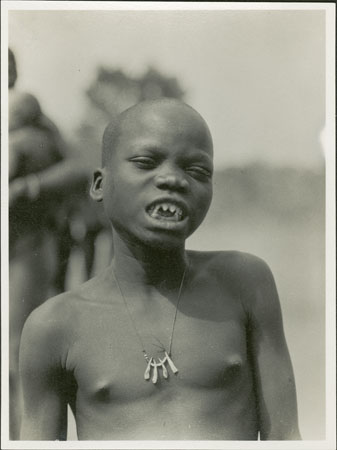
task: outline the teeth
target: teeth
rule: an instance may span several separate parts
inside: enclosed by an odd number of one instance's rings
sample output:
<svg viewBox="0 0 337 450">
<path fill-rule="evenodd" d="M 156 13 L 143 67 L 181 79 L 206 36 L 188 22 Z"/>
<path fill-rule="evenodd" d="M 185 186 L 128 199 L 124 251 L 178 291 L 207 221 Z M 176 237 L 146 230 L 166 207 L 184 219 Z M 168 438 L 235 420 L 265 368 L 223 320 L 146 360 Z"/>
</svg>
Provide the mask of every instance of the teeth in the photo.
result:
<svg viewBox="0 0 337 450">
<path fill-rule="evenodd" d="M 172 216 L 166 216 L 166 219 L 169 220 L 169 217 L 174 218 L 177 220 L 181 220 L 183 213 L 181 209 L 181 208 L 176 205 L 169 203 L 162 203 L 154 206 L 150 214 L 152 217 L 157 218 L 163 220 L 163 216 L 164 217 L 161 213 L 166 212 L 164 213 L 170 212 Z"/>
</svg>

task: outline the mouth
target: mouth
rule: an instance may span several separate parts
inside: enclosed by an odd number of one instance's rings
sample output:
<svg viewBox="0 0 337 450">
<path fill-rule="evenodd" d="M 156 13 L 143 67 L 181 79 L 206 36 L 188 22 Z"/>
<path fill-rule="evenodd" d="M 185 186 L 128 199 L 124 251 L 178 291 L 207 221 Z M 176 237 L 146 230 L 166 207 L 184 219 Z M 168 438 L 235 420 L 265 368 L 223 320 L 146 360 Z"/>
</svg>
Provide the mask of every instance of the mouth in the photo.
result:
<svg viewBox="0 0 337 450">
<path fill-rule="evenodd" d="M 150 217 L 156 220 L 167 222 L 177 222 L 175 223 L 181 222 L 185 219 L 186 215 L 186 209 L 183 205 L 178 202 L 171 200 L 161 200 L 153 203 L 147 208 L 147 212 Z"/>
</svg>

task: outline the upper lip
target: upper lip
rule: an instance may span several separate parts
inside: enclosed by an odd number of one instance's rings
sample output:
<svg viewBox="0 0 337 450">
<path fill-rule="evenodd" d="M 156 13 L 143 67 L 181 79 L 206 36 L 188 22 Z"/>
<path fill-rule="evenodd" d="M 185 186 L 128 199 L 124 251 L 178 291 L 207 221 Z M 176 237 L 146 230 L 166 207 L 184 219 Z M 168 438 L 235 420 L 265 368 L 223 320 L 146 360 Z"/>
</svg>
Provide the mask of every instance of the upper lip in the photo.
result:
<svg viewBox="0 0 337 450">
<path fill-rule="evenodd" d="M 166 197 L 162 197 L 157 199 L 153 201 L 147 206 L 146 210 L 148 211 L 153 207 L 154 207 L 158 204 L 166 203 L 173 204 L 177 206 L 182 210 L 183 216 L 184 217 L 187 215 L 188 211 L 187 205 L 182 200 L 172 197 L 168 196 Z"/>
</svg>

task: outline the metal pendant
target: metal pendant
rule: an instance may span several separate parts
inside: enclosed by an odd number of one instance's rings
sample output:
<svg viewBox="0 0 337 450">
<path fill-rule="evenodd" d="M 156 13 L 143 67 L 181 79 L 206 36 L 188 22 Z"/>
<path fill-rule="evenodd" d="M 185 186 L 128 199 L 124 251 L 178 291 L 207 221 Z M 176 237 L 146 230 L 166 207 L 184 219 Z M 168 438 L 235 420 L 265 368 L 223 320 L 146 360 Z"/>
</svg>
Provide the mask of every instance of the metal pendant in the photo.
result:
<svg viewBox="0 0 337 450">
<path fill-rule="evenodd" d="M 144 373 L 144 379 L 148 381 L 151 377 L 151 370 L 152 372 L 152 384 L 156 384 L 158 380 L 158 368 L 162 368 L 163 376 L 166 380 L 168 377 L 168 372 L 166 366 L 165 367 L 166 362 L 167 362 L 170 368 L 175 375 L 178 371 L 178 370 L 171 359 L 166 351 L 165 352 L 165 357 L 162 359 L 158 358 L 159 362 L 154 358 L 151 357 L 148 362 L 148 364 Z"/>
</svg>

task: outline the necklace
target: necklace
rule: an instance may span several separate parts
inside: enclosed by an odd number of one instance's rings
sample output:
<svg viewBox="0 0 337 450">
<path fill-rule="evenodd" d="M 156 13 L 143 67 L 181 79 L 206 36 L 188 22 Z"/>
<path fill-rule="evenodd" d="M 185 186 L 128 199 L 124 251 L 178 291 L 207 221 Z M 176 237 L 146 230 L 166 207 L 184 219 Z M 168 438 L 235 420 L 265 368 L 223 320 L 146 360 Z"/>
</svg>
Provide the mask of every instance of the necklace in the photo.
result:
<svg viewBox="0 0 337 450">
<path fill-rule="evenodd" d="M 144 378 L 147 382 L 151 377 L 151 371 L 152 373 L 152 383 L 156 384 L 158 380 L 158 368 L 162 369 L 163 378 L 168 379 L 168 371 L 165 365 L 167 363 L 170 368 L 174 374 L 178 373 L 178 369 L 174 364 L 171 358 L 171 351 L 174 331 L 177 315 L 178 307 L 180 300 L 186 274 L 188 266 L 186 266 L 183 273 L 180 285 L 172 324 L 172 328 L 169 343 L 168 352 L 161 344 L 161 347 L 164 353 L 164 358 L 156 358 L 148 356 L 146 351 L 141 337 L 138 331 L 134 320 L 123 293 L 116 275 L 112 267 L 112 273 L 123 301 L 131 322 L 142 348 L 142 352 L 147 364 L 144 374 Z"/>
</svg>

